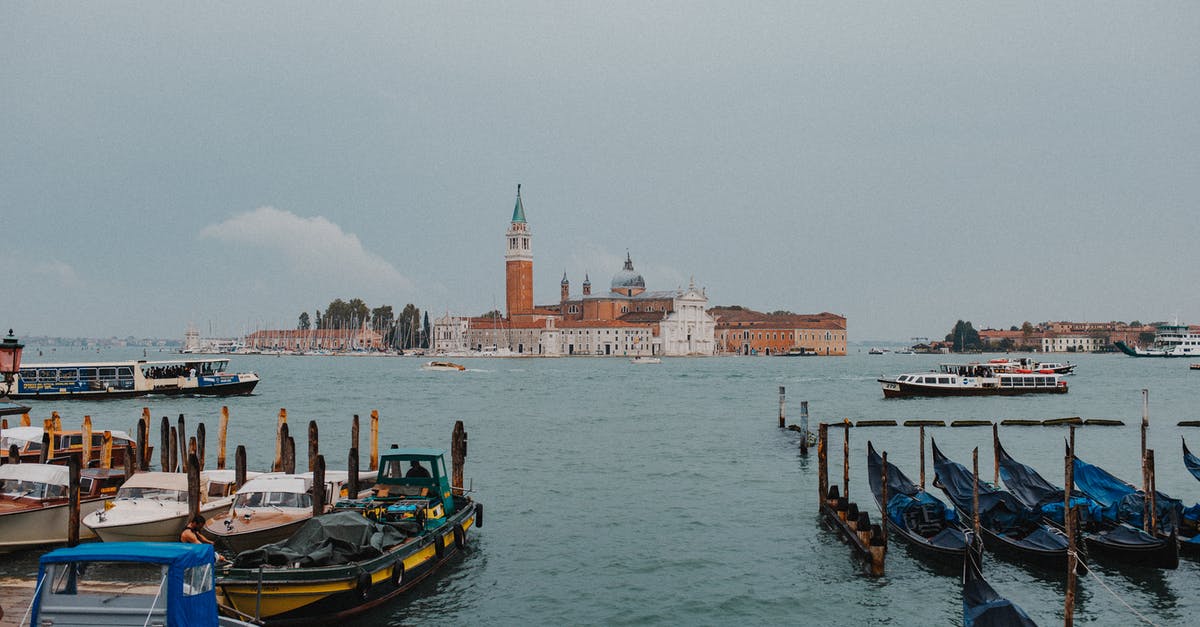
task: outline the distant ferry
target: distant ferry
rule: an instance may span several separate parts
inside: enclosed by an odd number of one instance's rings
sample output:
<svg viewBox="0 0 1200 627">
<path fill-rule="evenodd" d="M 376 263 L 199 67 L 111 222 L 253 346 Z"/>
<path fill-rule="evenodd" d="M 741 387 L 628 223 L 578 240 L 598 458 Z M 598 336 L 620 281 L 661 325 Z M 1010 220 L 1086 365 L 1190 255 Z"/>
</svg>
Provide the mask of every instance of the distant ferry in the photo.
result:
<svg viewBox="0 0 1200 627">
<path fill-rule="evenodd" d="M 1200 335 L 1191 331 L 1187 325 L 1172 324 L 1174 325 L 1160 325 L 1157 329 L 1157 334 L 1150 348 L 1144 349 L 1137 346 L 1130 346 L 1122 341 L 1115 342 L 1115 346 L 1127 355 L 1138 357 L 1173 357 L 1196 356 L 1200 355 Z"/>
<path fill-rule="evenodd" d="M 881 384 L 885 398 L 924 396 L 963 396 L 1012 395 L 1036 393 L 1068 393 L 1067 382 L 1059 374 L 1051 372 L 1020 373 L 998 371 L 988 364 L 942 364 L 938 371 L 920 373 L 902 374 L 894 378 L 882 378 L 877 380 Z"/>
<path fill-rule="evenodd" d="M 93 398 L 126 398 L 150 395 L 198 395 L 225 396 L 250 394 L 259 381 L 258 375 L 253 373 L 227 373 L 228 359 L 213 358 L 166 361 L 148 361 L 84 362 L 53 364 L 25 364 L 16 376 L 9 397 L 16 399 L 58 400 Z"/>
</svg>

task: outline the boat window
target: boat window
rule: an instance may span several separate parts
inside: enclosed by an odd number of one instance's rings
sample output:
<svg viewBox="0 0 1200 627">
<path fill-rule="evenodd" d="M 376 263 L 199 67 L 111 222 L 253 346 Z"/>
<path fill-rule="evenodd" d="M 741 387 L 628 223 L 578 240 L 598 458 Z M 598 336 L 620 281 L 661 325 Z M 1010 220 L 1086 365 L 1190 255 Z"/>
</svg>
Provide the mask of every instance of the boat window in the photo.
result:
<svg viewBox="0 0 1200 627">
<path fill-rule="evenodd" d="M 0 494 L 10 498 L 16 498 L 25 497 L 37 499 L 42 499 L 47 498 L 49 485 L 41 482 L 27 481 L 15 479 L 7 479 L 5 480 L 0 480 Z M 65 495 L 65 486 L 57 486 L 61 488 L 60 492 Z"/>
<path fill-rule="evenodd" d="M 1000 385 L 1003 387 L 1012 387 L 1013 385 L 1012 381 L 1012 377 L 1002 376 L 1000 379 Z"/>
<path fill-rule="evenodd" d="M 941 384 L 949 384 L 951 381 L 950 377 L 939 377 L 938 379 L 938 383 Z"/>
<path fill-rule="evenodd" d="M 97 378 L 97 368 L 81 368 L 79 371 L 79 378 L 83 380 L 93 380 Z"/>
<path fill-rule="evenodd" d="M 81 496 L 82 495 L 92 494 L 95 482 L 93 478 L 89 477 L 80 477 L 79 483 Z"/>
<path fill-rule="evenodd" d="M 57 371 L 52 369 L 42 369 L 38 371 L 38 377 L 40 381 L 57 381 Z"/>
<path fill-rule="evenodd" d="M 233 508 L 270 508 L 274 507 L 303 508 L 312 508 L 311 496 L 306 493 L 280 492 L 251 492 L 240 494 L 236 497 Z"/>
<path fill-rule="evenodd" d="M 118 490 L 117 498 L 137 498 L 171 502 L 187 502 L 187 495 L 186 491 L 175 490 L 162 488 L 142 487 L 123 487 Z"/>
<path fill-rule="evenodd" d="M 58 376 L 59 380 L 65 380 L 70 381 L 78 379 L 78 371 L 73 368 L 69 369 L 63 369 L 59 371 Z"/>
<path fill-rule="evenodd" d="M 99 376 L 102 378 L 116 378 L 116 368 L 110 367 L 103 367 L 99 369 Z"/>
<path fill-rule="evenodd" d="M 118 378 L 123 379 L 132 379 L 133 375 L 132 368 L 128 366 L 117 368 Z"/>
<path fill-rule="evenodd" d="M 183 594 L 187 596 L 197 595 L 213 590 L 213 563 L 204 563 L 184 570 L 183 579 Z"/>
<path fill-rule="evenodd" d="M 164 565 L 126 562 L 85 562 L 83 563 L 63 563 L 47 565 L 47 584 L 50 594 L 56 595 L 87 596 L 110 601 L 114 598 L 111 590 L 112 582 L 119 582 L 130 587 L 146 585 L 156 587 L 165 583 L 168 567 Z M 148 609 L 154 594 L 135 596 L 144 600 Z M 97 593 L 100 589 L 109 591 Z"/>
<path fill-rule="evenodd" d="M 20 377 L 27 381 L 36 380 L 37 376 L 37 371 L 33 369 L 22 369 L 20 372 Z"/>
</svg>

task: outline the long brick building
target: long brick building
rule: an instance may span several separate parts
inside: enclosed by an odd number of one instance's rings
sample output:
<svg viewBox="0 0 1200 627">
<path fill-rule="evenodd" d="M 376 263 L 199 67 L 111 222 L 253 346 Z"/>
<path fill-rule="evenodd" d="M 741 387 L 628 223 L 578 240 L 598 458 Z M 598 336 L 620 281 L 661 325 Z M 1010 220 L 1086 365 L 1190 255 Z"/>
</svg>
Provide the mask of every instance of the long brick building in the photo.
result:
<svg viewBox="0 0 1200 627">
<path fill-rule="evenodd" d="M 815 314 L 769 314 L 738 307 L 716 307 L 708 311 L 716 320 L 716 334 L 719 351 L 728 354 L 757 355 L 776 355 L 799 352 L 818 355 L 844 356 L 847 350 L 846 317 L 826 312 Z"/>
</svg>

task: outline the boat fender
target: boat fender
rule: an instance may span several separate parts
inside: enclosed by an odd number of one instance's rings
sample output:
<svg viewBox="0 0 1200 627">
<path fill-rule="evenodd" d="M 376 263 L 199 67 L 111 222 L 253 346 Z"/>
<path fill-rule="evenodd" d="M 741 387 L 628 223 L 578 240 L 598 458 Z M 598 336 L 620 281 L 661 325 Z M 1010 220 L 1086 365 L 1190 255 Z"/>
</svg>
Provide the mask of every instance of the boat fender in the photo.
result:
<svg viewBox="0 0 1200 627">
<path fill-rule="evenodd" d="M 440 534 L 435 534 L 434 538 L 434 542 L 435 554 L 436 558 L 440 560 L 443 558 L 445 549 L 444 542 L 445 537 Z"/>
<path fill-rule="evenodd" d="M 397 559 L 393 566 L 390 580 L 393 585 L 398 588 L 402 585 L 404 578 L 404 573 L 405 571 L 403 561 L 402 559 Z"/>
<path fill-rule="evenodd" d="M 460 526 L 455 526 L 453 531 L 454 535 L 454 541 L 456 548 L 460 551 L 464 551 L 466 544 L 466 531 Z"/>
<path fill-rule="evenodd" d="M 483 524 L 483 507 L 481 503 L 476 503 L 476 510 L 475 525 L 477 528 L 481 528 Z"/>
<path fill-rule="evenodd" d="M 372 583 L 372 579 L 369 573 L 362 572 L 357 577 L 355 590 L 359 598 L 364 601 L 367 599 Z"/>
</svg>

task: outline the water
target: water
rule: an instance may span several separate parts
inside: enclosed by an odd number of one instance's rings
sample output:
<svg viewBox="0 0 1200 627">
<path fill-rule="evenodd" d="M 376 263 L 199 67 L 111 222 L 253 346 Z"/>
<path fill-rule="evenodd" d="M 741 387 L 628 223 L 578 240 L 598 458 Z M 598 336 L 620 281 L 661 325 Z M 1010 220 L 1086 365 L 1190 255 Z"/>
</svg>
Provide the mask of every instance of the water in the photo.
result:
<svg viewBox="0 0 1200 627">
<path fill-rule="evenodd" d="M 189 429 L 205 420 L 212 466 L 220 404 L 231 406 L 230 445 L 246 444 L 252 469 L 264 470 L 273 456 L 273 432 L 278 409 L 286 406 L 294 433 L 302 434 L 309 419 L 317 421 L 329 468 L 344 468 L 351 415 L 360 414 L 365 441 L 370 410 L 381 411 L 381 445 L 448 447 L 454 420 L 463 419 L 470 437 L 466 473 L 485 509 L 485 527 L 473 531 L 471 552 L 390 608 L 365 617 L 363 624 L 892 624 L 960 624 L 961 600 L 957 578 L 933 571 L 893 542 L 884 579 L 863 578 L 845 546 L 816 522 L 816 459 L 799 456 L 797 432 L 777 429 L 778 385 L 788 387 L 788 423 L 799 422 L 799 400 L 809 400 L 813 422 L 870 419 L 1120 418 L 1129 426 L 1080 428 L 1077 432 L 1078 455 L 1134 483 L 1140 479 L 1138 456 L 1142 387 L 1151 389 L 1151 447 L 1156 448 L 1159 488 L 1189 504 L 1200 500 L 1200 485 L 1182 467 L 1179 436 L 1188 434 L 1200 450 L 1200 430 L 1175 427 L 1178 420 L 1193 419 L 1199 372 L 1189 372 L 1186 361 L 1129 358 L 1122 355 L 1072 355 L 1079 368 L 1067 395 L 990 398 L 883 400 L 877 376 L 934 368 L 945 356 L 899 355 L 868 356 L 865 351 L 842 358 L 746 358 L 668 359 L 659 365 L 632 365 L 622 359 L 462 359 L 469 372 L 425 372 L 416 358 L 244 356 L 232 359 L 237 370 L 254 370 L 264 378 L 254 396 L 229 399 L 169 399 L 37 404 L 35 420 L 57 409 L 71 426 L 90 413 L 97 428 L 130 430 L 146 405 L 156 418 L 186 413 Z M 1177 572 L 1095 568 L 1118 597 L 1159 625 L 1186 624 L 1200 609 L 1194 590 L 1200 566 L 1185 559 Z M 1042 625 L 1062 622 L 1064 579 L 986 557 L 985 574 L 996 588 L 1019 603 Z M 865 447 L 868 437 L 911 477 L 917 478 L 917 429 L 899 427 L 851 429 L 851 498 L 866 507 Z M 1001 437 L 1010 453 L 1061 484 L 1064 427 L 1002 427 Z M 1075 621 L 1099 625 L 1139 620 L 1095 580 L 1082 581 Z M 971 448 L 978 446 L 983 476 L 992 475 L 990 428 L 927 429 L 950 458 L 969 465 Z M 34 576 L 37 554 L 25 552 L 0 562 L 0 576 Z M 141 357 L 141 350 L 87 355 L 48 353 L 41 359 Z M 840 482 L 841 432 L 831 433 L 832 481 Z M 306 447 L 297 436 L 298 462 L 304 464 Z"/>
</svg>

